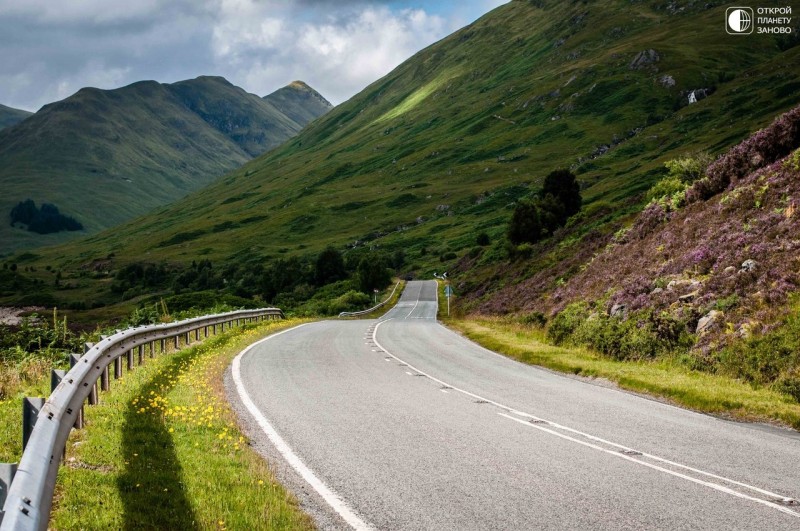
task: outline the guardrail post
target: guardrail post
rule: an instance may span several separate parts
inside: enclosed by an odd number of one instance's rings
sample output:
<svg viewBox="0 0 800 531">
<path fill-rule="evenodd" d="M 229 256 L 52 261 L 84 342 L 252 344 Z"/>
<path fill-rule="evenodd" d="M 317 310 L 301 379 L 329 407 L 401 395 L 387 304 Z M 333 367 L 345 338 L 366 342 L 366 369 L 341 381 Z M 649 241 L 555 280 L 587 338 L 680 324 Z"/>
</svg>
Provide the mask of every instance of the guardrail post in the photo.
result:
<svg viewBox="0 0 800 531">
<path fill-rule="evenodd" d="M 45 403 L 45 398 L 39 397 L 25 397 L 23 400 L 23 453 L 27 445 L 31 432 L 32 432 L 37 420 L 39 412 Z"/>
<path fill-rule="evenodd" d="M 178 335 L 174 336 L 174 344 L 175 350 L 179 350 L 180 348 L 180 337 L 181 336 Z"/>
<path fill-rule="evenodd" d="M 150 358 L 155 358 L 155 353 L 156 343 L 155 341 L 151 341 L 149 344 L 149 348 L 150 350 L 149 352 Z"/>
<path fill-rule="evenodd" d="M 127 370 L 129 371 L 133 370 L 134 364 L 134 356 L 133 349 L 131 349 L 126 352 Z"/>
<path fill-rule="evenodd" d="M 167 340 L 165 339 L 161 339 L 160 342 L 160 352 L 162 355 L 165 354 L 166 350 Z"/>
<path fill-rule="evenodd" d="M 53 369 L 51 372 L 51 383 L 50 387 L 51 389 L 51 394 L 60 383 L 66 375 L 66 371 L 62 370 Z"/>
<path fill-rule="evenodd" d="M 198 341 L 200 340 L 200 328 L 196 328 L 194 332 L 195 332 L 195 340 Z"/>
<path fill-rule="evenodd" d="M 2 523 L 4 513 L 2 510 L 6 500 L 9 488 L 17 471 L 17 463 L 0 463 L 0 523 Z"/>
<path fill-rule="evenodd" d="M 121 356 L 117 356 L 114 360 L 114 379 L 119 379 L 122 375 L 123 371 L 122 366 L 122 358 Z"/>
<path fill-rule="evenodd" d="M 138 361 L 138 365 L 140 365 L 141 366 L 144 362 L 144 346 L 140 344 L 137 348 L 137 352 L 138 356 L 137 357 Z"/>
<path fill-rule="evenodd" d="M 75 423 L 73 427 L 76 429 L 82 429 L 84 425 L 84 408 L 82 404 L 81 407 L 77 414 Z M 70 362 L 70 368 L 74 367 L 80 360 L 81 356 L 77 354 L 70 354 L 69 360 Z"/>
</svg>

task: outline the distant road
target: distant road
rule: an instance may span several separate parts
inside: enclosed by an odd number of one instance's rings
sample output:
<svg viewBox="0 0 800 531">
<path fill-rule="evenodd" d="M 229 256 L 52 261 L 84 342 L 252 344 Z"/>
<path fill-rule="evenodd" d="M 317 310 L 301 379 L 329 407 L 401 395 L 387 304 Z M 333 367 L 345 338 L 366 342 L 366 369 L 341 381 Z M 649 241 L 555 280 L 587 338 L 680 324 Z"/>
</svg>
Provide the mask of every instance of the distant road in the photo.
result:
<svg viewBox="0 0 800 531">
<path fill-rule="evenodd" d="M 436 282 L 409 282 L 397 306 L 379 320 L 317 322 L 290 330 L 254 346 L 233 364 L 231 394 L 259 449 L 276 463 L 280 479 L 286 482 L 323 528 L 468 530 L 475 529 L 709 529 L 800 530 L 800 507 L 785 498 L 800 500 L 800 437 L 793 431 L 726 421 L 695 413 L 587 381 L 521 364 L 486 350 L 436 323 Z"/>
</svg>

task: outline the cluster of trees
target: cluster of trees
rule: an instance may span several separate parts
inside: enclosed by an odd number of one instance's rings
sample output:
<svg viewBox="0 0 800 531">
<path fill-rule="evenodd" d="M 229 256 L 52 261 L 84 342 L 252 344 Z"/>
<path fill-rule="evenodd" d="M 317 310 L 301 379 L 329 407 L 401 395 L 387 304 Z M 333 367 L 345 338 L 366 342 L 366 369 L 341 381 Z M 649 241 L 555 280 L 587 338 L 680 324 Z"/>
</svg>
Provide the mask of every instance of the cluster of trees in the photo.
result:
<svg viewBox="0 0 800 531">
<path fill-rule="evenodd" d="M 579 212 L 582 204 L 579 185 L 574 174 L 568 170 L 560 169 L 552 172 L 546 176 L 541 190 L 533 197 L 520 200 L 516 206 L 509 224 L 507 235 L 510 241 L 516 245 L 527 243 L 536 243 L 548 237 L 557 229 L 565 224 L 569 217 Z"/>
<path fill-rule="evenodd" d="M 281 258 L 267 262 L 231 263 L 216 267 L 210 260 L 194 261 L 187 267 L 180 268 L 161 264 L 149 264 L 135 263 L 124 266 L 117 271 L 111 286 L 111 291 L 125 299 L 158 291 L 176 294 L 198 293 L 211 290 L 249 299 L 257 298 L 291 307 L 310 299 L 319 291 L 332 285 L 340 285 L 339 289 L 329 290 L 333 296 L 340 291 L 358 290 L 371 296 L 374 289 L 383 289 L 391 280 L 392 269 L 397 269 L 404 264 L 404 254 L 400 252 L 389 255 L 375 251 L 353 250 L 344 255 L 339 250 L 329 247 L 315 256 Z"/>
<path fill-rule="evenodd" d="M 83 229 L 83 225 L 72 217 L 61 214 L 55 205 L 47 203 L 43 203 L 40 210 L 32 199 L 28 199 L 19 203 L 13 207 L 10 213 L 10 218 L 12 226 L 16 223 L 20 223 L 26 225 L 28 231 L 35 232 L 41 234 L 46 234 L 63 231 L 77 231 Z"/>
</svg>

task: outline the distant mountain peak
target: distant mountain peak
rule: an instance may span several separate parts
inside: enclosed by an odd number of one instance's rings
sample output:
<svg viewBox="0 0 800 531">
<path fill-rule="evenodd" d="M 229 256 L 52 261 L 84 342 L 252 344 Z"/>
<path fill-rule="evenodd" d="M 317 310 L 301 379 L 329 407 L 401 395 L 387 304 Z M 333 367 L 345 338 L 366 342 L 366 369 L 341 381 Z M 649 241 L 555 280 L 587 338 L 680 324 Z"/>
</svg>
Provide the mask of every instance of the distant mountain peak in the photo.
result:
<svg viewBox="0 0 800 531">
<path fill-rule="evenodd" d="M 264 97 L 263 99 L 298 123 L 305 124 L 323 115 L 333 108 L 333 105 L 318 92 L 301 80 L 296 80 Z"/>
</svg>

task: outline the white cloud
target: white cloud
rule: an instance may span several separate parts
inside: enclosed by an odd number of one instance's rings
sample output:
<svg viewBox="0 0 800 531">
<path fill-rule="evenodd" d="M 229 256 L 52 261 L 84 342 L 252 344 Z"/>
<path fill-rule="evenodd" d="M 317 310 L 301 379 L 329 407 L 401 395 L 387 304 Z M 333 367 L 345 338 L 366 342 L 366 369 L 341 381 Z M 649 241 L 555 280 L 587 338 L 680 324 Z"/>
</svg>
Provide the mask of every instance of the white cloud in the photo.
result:
<svg viewBox="0 0 800 531">
<path fill-rule="evenodd" d="M 241 10 L 224 10 L 214 29 L 214 50 L 221 66 L 233 64 L 237 67 L 231 76 L 245 80 L 248 86 L 267 92 L 295 78 L 303 79 L 334 103 L 341 102 L 391 70 L 420 49 L 445 36 L 449 29 L 443 17 L 430 15 L 418 9 L 395 12 L 384 6 L 365 6 L 359 12 L 331 14 L 318 20 L 292 25 L 268 17 L 265 3 L 257 3 L 264 13 L 260 16 L 253 1 L 235 0 Z"/>
</svg>

